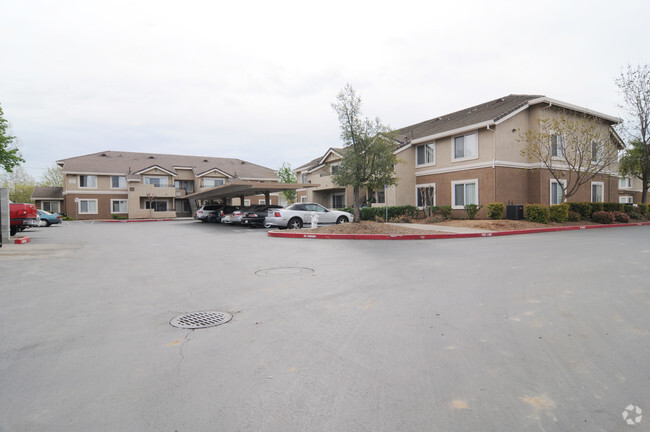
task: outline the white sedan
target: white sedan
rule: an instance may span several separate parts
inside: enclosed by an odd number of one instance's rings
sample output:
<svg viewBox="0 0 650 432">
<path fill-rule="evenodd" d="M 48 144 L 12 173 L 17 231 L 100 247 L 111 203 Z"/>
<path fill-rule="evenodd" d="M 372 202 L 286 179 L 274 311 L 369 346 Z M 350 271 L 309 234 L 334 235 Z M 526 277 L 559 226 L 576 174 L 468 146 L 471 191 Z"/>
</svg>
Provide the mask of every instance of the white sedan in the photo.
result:
<svg viewBox="0 0 650 432">
<path fill-rule="evenodd" d="M 335 224 L 353 222 L 353 215 L 347 212 L 334 210 L 330 210 L 317 203 L 295 203 L 284 209 L 277 209 L 270 211 L 264 222 L 264 227 L 274 227 L 295 229 L 299 229 L 307 224 L 311 224 L 313 214 L 318 217 L 318 224 Z"/>
</svg>

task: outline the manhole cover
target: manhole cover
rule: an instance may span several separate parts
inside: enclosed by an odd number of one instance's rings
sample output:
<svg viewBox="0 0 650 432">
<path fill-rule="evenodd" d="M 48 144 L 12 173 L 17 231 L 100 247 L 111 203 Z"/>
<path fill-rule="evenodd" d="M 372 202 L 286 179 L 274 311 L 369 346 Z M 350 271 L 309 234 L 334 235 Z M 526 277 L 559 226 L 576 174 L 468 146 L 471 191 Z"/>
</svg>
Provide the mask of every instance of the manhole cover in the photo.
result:
<svg viewBox="0 0 650 432">
<path fill-rule="evenodd" d="M 300 267 L 280 267 L 276 268 L 272 268 L 260 270 L 255 272 L 255 274 L 262 277 L 285 276 L 302 276 L 311 275 L 314 273 L 314 269 Z"/>
<path fill-rule="evenodd" d="M 232 319 L 232 315 L 228 312 L 206 311 L 199 312 L 195 312 L 179 315 L 170 320 L 170 324 L 175 327 L 189 329 L 197 329 L 211 327 L 226 323 Z"/>
</svg>

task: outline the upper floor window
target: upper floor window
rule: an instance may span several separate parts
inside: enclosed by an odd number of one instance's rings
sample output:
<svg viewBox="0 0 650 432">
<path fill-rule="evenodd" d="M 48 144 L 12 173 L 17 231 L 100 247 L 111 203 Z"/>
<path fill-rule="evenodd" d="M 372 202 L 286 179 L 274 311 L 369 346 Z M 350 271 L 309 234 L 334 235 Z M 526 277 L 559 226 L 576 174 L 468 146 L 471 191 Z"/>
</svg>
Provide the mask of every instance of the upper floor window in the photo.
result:
<svg viewBox="0 0 650 432">
<path fill-rule="evenodd" d="M 416 165 L 420 165 L 435 164 L 435 145 L 436 144 L 432 143 L 421 145 L 416 147 Z"/>
<path fill-rule="evenodd" d="M 330 165 L 330 173 L 333 175 L 338 173 L 340 168 L 340 165 L 338 164 L 334 164 Z"/>
<path fill-rule="evenodd" d="M 466 135 L 453 138 L 453 160 L 468 159 L 478 158 L 478 133 Z"/>
<path fill-rule="evenodd" d="M 97 186 L 97 177 L 94 175 L 80 175 L 79 178 L 79 186 L 82 188 L 96 188 Z"/>
<path fill-rule="evenodd" d="M 175 181 L 175 189 L 180 190 L 184 190 L 188 193 L 193 193 L 194 191 L 194 181 L 190 181 L 179 180 Z"/>
<path fill-rule="evenodd" d="M 619 179 L 619 188 L 631 188 L 632 186 L 632 179 L 629 177 L 624 177 Z"/>
<path fill-rule="evenodd" d="M 592 142 L 592 162 L 598 162 L 602 157 L 602 150 L 601 145 L 597 142 Z"/>
<path fill-rule="evenodd" d="M 206 188 L 216 187 L 224 184 L 224 179 L 218 178 L 220 179 L 212 178 L 204 178 L 203 181 L 203 187 Z"/>
<path fill-rule="evenodd" d="M 111 188 L 125 188 L 127 187 L 126 178 L 125 176 L 111 176 Z"/>
<path fill-rule="evenodd" d="M 301 174 L 301 183 L 305 184 L 306 182 L 307 184 L 307 175 L 305 174 Z"/>
<path fill-rule="evenodd" d="M 145 176 L 144 179 L 145 184 L 150 184 L 155 186 L 156 187 L 168 187 L 168 178 L 165 176 Z"/>
<path fill-rule="evenodd" d="M 551 137 L 551 157 L 563 158 L 564 141 L 562 135 L 552 134 Z"/>
</svg>

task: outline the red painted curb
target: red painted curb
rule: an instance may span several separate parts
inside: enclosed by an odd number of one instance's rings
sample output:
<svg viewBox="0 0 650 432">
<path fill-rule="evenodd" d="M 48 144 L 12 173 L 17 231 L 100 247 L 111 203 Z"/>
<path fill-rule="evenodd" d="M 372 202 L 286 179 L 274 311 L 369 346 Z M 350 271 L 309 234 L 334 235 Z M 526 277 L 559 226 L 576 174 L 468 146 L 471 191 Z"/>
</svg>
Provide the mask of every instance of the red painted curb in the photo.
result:
<svg viewBox="0 0 650 432">
<path fill-rule="evenodd" d="M 22 236 L 20 237 L 16 237 L 14 240 L 14 244 L 23 244 L 27 243 L 31 241 L 31 238 L 27 236 Z"/>
<path fill-rule="evenodd" d="M 137 219 L 135 220 L 126 219 L 122 220 L 98 220 L 95 222 L 116 223 L 124 223 L 143 222 L 158 222 L 167 221 L 171 221 L 174 219 Z"/>
<path fill-rule="evenodd" d="M 346 240 L 427 240 L 440 239 L 463 238 L 491 237 L 537 233 L 567 231 L 572 231 L 590 229 L 641 226 L 649 226 L 650 222 L 635 222 L 637 223 L 619 224 L 570 226 L 562 227 L 539 228 L 523 230 L 500 231 L 483 233 L 455 233 L 433 234 L 414 234 L 394 235 L 372 234 L 335 234 L 301 233 L 273 231 L 268 231 L 267 236 L 281 238 L 333 239 Z"/>
</svg>

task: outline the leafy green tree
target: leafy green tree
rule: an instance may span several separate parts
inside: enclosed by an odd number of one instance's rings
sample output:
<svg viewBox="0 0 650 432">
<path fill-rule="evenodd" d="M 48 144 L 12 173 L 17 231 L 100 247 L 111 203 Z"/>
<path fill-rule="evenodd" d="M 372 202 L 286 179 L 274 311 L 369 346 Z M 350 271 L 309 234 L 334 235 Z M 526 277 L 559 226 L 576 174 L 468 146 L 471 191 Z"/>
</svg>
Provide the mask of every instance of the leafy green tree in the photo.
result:
<svg viewBox="0 0 650 432">
<path fill-rule="evenodd" d="M 43 186 L 58 187 L 63 187 L 63 173 L 61 167 L 55 163 L 47 168 L 40 178 L 39 184 Z"/>
<path fill-rule="evenodd" d="M 25 162 L 18 149 L 13 144 L 15 137 L 8 135 L 7 128 L 8 130 L 8 121 L 4 118 L 4 114 L 0 106 L 0 165 L 7 172 L 11 173 L 14 167 L 20 165 L 21 162 Z"/>
<path fill-rule="evenodd" d="M 288 184 L 297 183 L 297 180 L 295 175 L 292 171 L 289 163 L 284 162 L 278 170 L 278 175 L 282 183 Z M 294 203 L 296 199 L 297 194 L 296 190 L 286 190 L 282 192 L 286 199 L 290 203 Z"/>
<path fill-rule="evenodd" d="M 0 187 L 4 187 L 9 189 L 9 196 L 12 201 L 19 203 L 26 203 L 31 202 L 31 196 L 36 186 L 36 183 L 34 179 L 25 169 L 18 165 L 13 171 L 0 174 Z"/>
<path fill-rule="evenodd" d="M 640 179 L 643 185 L 642 194 L 642 203 L 647 203 L 647 193 L 650 183 L 650 65 L 640 65 L 635 68 L 629 65 L 615 81 L 623 98 L 623 106 L 626 120 L 622 129 L 625 134 L 630 146 L 626 151 L 621 162 L 620 170 L 622 175 L 632 175 Z"/>
<path fill-rule="evenodd" d="M 333 176 L 334 183 L 340 186 L 352 186 L 354 199 L 354 222 L 360 222 L 359 213 L 359 204 L 360 192 L 363 188 L 374 190 L 380 189 L 387 185 L 395 185 L 397 181 L 394 170 L 394 166 L 398 161 L 394 153 L 396 136 L 388 126 L 383 125 L 379 117 L 373 120 L 361 118 L 361 99 L 348 83 L 345 88 L 337 94 L 337 102 L 331 105 L 338 115 L 341 131 L 341 137 L 345 148 L 341 162 L 337 171 Z"/>
</svg>

